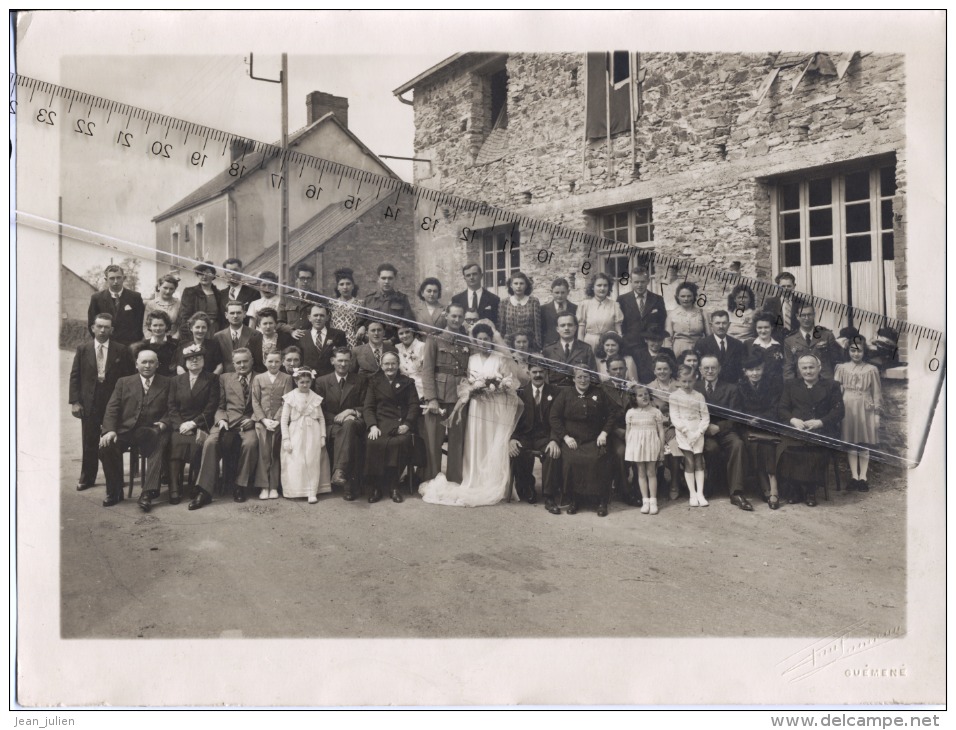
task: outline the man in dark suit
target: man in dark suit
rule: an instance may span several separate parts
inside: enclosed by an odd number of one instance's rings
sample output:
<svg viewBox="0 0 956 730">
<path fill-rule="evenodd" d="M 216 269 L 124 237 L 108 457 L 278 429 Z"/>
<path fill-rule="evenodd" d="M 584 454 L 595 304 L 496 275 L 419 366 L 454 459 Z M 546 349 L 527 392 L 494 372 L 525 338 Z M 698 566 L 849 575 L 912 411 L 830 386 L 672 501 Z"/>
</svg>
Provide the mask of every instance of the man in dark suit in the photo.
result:
<svg viewBox="0 0 956 730">
<path fill-rule="evenodd" d="M 252 408 L 252 353 L 246 348 L 239 348 L 232 352 L 233 371 L 220 376 L 219 404 L 214 418 L 215 423 L 203 445 L 197 494 L 187 507 L 191 510 L 199 509 L 212 501 L 211 495 L 216 481 L 216 469 L 221 453 L 223 462 L 223 478 L 228 487 L 231 482 L 234 502 L 244 502 L 246 498 L 243 490 L 255 480 L 258 455 L 258 442 Z"/>
<path fill-rule="evenodd" d="M 372 320 L 367 326 L 368 343 L 355 346 L 352 351 L 351 371 L 360 373 L 367 378 L 380 370 L 382 355 L 386 352 L 396 352 L 395 346 L 385 338 L 385 327 L 383 323 Z"/>
<path fill-rule="evenodd" d="M 596 361 L 592 348 L 588 344 L 577 338 L 578 322 L 575 314 L 565 313 L 558 317 L 557 331 L 559 338 L 557 342 L 544 348 L 541 357 L 546 360 L 546 366 L 550 372 L 549 379 L 552 384 L 561 387 L 570 387 L 574 386 L 573 373 L 575 368 L 584 368 L 593 374 L 596 370 Z"/>
<path fill-rule="evenodd" d="M 98 313 L 109 313 L 113 319 L 113 330 L 112 339 L 128 347 L 142 339 L 145 306 L 142 297 L 139 293 L 124 288 L 125 274 L 120 266 L 112 264 L 105 268 L 105 276 L 108 286 L 106 290 L 94 293 L 91 297 L 88 313 L 88 325 L 91 329 Z"/>
<path fill-rule="evenodd" d="M 840 425 L 845 415 L 845 408 L 840 383 L 822 378 L 820 360 L 815 353 L 805 353 L 799 357 L 797 365 L 799 377 L 785 382 L 779 405 L 779 420 L 800 431 L 837 438 L 840 433 Z M 825 447 L 812 445 L 802 451 L 798 462 L 788 476 L 791 480 L 802 484 L 805 488 L 807 506 L 816 507 L 816 486 L 825 479 L 826 457 Z M 781 451 L 799 445 L 795 438 L 785 437 L 781 443 Z M 790 503 L 794 503 L 797 499 L 791 495 Z"/>
<path fill-rule="evenodd" d="M 498 322 L 500 298 L 491 292 L 483 288 L 482 278 L 483 274 L 481 267 L 475 263 L 468 263 L 461 270 L 466 283 L 466 290 L 458 293 L 452 297 L 451 302 L 462 306 L 465 311 L 473 310 L 478 312 L 479 319 L 490 319 L 498 328 Z"/>
<path fill-rule="evenodd" d="M 363 419 L 367 384 L 365 377 L 351 371 L 352 352 L 343 344 L 335 349 L 331 361 L 332 372 L 319 377 L 315 382 L 314 389 L 323 399 L 322 404 L 326 424 L 327 444 L 332 470 L 331 481 L 333 486 L 343 489 L 345 501 L 353 501 L 355 497 L 353 480 L 361 473 L 361 457 L 367 428 Z"/>
<path fill-rule="evenodd" d="M 728 488 L 731 495 L 731 503 L 745 511 L 753 511 L 753 507 L 743 492 L 743 470 L 744 444 L 738 433 L 739 424 L 716 410 L 710 409 L 710 424 L 705 432 L 704 452 L 708 467 L 717 462 L 717 456 L 725 460 Z M 713 355 L 705 355 L 700 362 L 701 379 L 695 386 L 698 391 L 703 393 L 708 406 L 714 406 L 735 413 L 743 413 L 743 405 L 737 385 L 720 380 L 721 366 L 717 357 Z"/>
<path fill-rule="evenodd" d="M 545 498 L 545 505 L 549 512 L 560 514 L 555 501 L 560 491 L 560 445 L 550 437 L 550 408 L 558 392 L 555 386 L 547 383 L 547 368 L 538 360 L 533 357 L 528 365 L 532 382 L 518 391 L 525 408 L 513 433 L 509 450 L 516 488 L 520 498 L 532 503 L 537 501 L 533 472 L 534 458 L 532 451 L 540 451 L 542 464 L 542 493 Z"/>
<path fill-rule="evenodd" d="M 333 371 L 332 360 L 333 352 L 338 348 L 347 346 L 346 336 L 343 331 L 326 326 L 329 316 L 328 306 L 324 304 L 314 304 L 310 307 L 308 316 L 311 328 L 305 335 L 298 339 L 296 345 L 302 349 L 302 365 L 315 370 L 319 376 L 327 375 Z"/>
<path fill-rule="evenodd" d="M 559 277 L 554 280 L 551 286 L 552 300 L 541 306 L 542 348 L 558 341 L 557 326 L 557 318 L 560 314 L 567 313 L 576 314 L 577 305 L 567 300 L 570 288 L 569 282 L 565 278 Z"/>
<path fill-rule="evenodd" d="M 241 303 L 231 300 L 226 306 L 226 317 L 228 324 L 226 328 L 214 334 L 213 338 L 221 350 L 224 367 L 223 373 L 234 372 L 233 360 L 232 355 L 237 349 L 249 349 L 253 357 L 253 372 L 265 372 L 265 367 L 261 358 L 262 348 L 261 342 L 262 334 L 244 325 L 245 309 Z"/>
<path fill-rule="evenodd" d="M 616 407 L 617 415 L 613 430 L 608 435 L 607 449 L 613 460 L 612 473 L 619 493 L 625 503 L 634 506 L 642 504 L 635 491 L 633 483 L 629 477 L 629 470 L 625 460 L 626 446 L 626 412 L 631 408 L 634 395 L 633 383 L 627 382 L 627 364 L 622 354 L 608 359 L 607 368 L 610 380 L 602 384 L 602 388 Z"/>
<path fill-rule="evenodd" d="M 103 421 L 103 435 L 100 440 L 100 452 L 107 485 L 107 499 L 103 501 L 103 506 L 111 506 L 122 500 L 123 476 L 122 452 L 127 448 L 136 445 L 147 460 L 145 479 L 138 505 L 147 512 L 151 509 L 150 494 L 159 491 L 161 471 L 169 438 L 168 427 L 166 421 L 170 379 L 156 374 L 159 363 L 157 353 L 144 347 L 138 351 L 136 362 L 137 374 L 124 377 L 118 380 L 108 403 Z"/>
<path fill-rule="evenodd" d="M 101 428 L 107 405 L 119 378 L 132 374 L 135 370 L 128 348 L 110 339 L 112 331 L 112 315 L 100 312 L 96 317 L 91 329 L 94 337 L 93 341 L 83 343 L 77 347 L 70 375 L 69 388 L 69 401 L 73 416 L 81 419 L 82 437 L 82 460 L 81 473 L 75 489 L 81 491 L 93 486 L 97 476 Z"/>
<path fill-rule="evenodd" d="M 261 298 L 261 294 L 258 290 L 244 284 L 242 278 L 243 262 L 237 258 L 230 258 L 223 262 L 224 273 L 223 278 L 227 286 L 218 292 L 221 311 L 225 311 L 228 304 L 235 301 L 242 304 L 244 315 L 250 303 Z M 225 360 L 230 363 L 231 358 Z"/>
<path fill-rule="evenodd" d="M 701 360 L 705 356 L 715 356 L 720 364 L 720 381 L 736 386 L 742 375 L 742 361 L 746 357 L 747 347 L 742 342 L 727 334 L 730 322 L 728 311 L 718 310 L 711 313 L 710 318 L 712 333 L 698 340 L 694 348 Z"/>
<path fill-rule="evenodd" d="M 663 355 L 669 357 L 676 368 L 676 358 L 672 349 L 663 347 L 663 342 L 666 337 L 664 330 L 655 326 L 646 330 L 643 335 L 645 346 L 638 351 L 634 358 L 638 382 L 642 384 L 648 384 L 655 380 L 655 361 L 658 356 Z"/>
<path fill-rule="evenodd" d="M 636 361 L 638 352 L 645 348 L 644 333 L 651 328 L 663 330 L 667 313 L 664 299 L 659 295 L 647 290 L 650 278 L 647 268 L 637 267 L 631 273 L 632 290 L 618 298 L 618 303 L 623 313 L 622 334 L 624 341 L 624 354 L 631 355 Z"/>
<path fill-rule="evenodd" d="M 760 309 L 773 315 L 774 319 L 773 338 L 782 343 L 788 336 L 799 328 L 798 313 L 795 306 L 794 297 L 796 282 L 794 275 L 788 272 L 782 272 L 775 277 L 775 282 L 780 288 L 782 295 L 766 297 Z"/>
</svg>

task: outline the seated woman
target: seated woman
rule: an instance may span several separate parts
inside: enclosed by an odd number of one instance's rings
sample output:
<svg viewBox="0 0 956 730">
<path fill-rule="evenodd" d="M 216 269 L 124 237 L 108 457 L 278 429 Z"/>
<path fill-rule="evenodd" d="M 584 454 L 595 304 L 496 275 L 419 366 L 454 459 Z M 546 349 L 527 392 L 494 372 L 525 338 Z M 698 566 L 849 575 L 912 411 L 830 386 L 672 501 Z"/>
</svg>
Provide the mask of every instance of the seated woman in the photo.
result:
<svg viewBox="0 0 956 730">
<path fill-rule="evenodd" d="M 170 385 L 168 401 L 168 416 L 171 434 L 169 465 L 170 493 L 170 504 L 178 504 L 181 498 L 184 463 L 189 463 L 193 480 L 198 476 L 203 444 L 213 425 L 220 398 L 219 378 L 204 369 L 206 352 L 201 345 L 190 343 L 183 348 L 182 354 L 186 372 L 175 377 Z"/>
<path fill-rule="evenodd" d="M 608 382 L 607 362 L 612 358 L 623 357 L 626 364 L 627 381 L 637 382 L 638 378 L 636 365 L 632 357 L 623 353 L 623 338 L 616 331 L 608 331 L 601 336 L 595 353 L 597 361 L 597 369 L 602 382 Z"/>
<path fill-rule="evenodd" d="M 799 357 L 797 364 L 798 377 L 785 381 L 778 409 L 779 421 L 801 432 L 838 439 L 845 410 L 842 389 L 838 382 L 820 377 L 822 366 L 820 359 L 814 354 L 808 353 Z M 799 449 L 799 458 L 787 458 L 786 452 L 782 458 L 787 469 L 786 478 L 803 488 L 807 506 L 813 507 L 817 506 L 816 489 L 825 475 L 827 455 L 823 446 L 788 437 L 782 437 L 781 448 L 784 452 Z M 787 503 L 794 504 L 800 501 L 798 493 L 792 491 Z"/>
<path fill-rule="evenodd" d="M 727 299 L 727 309 L 730 318 L 729 335 L 747 344 L 754 339 L 755 294 L 748 284 L 740 283 L 732 290 Z"/>
<path fill-rule="evenodd" d="M 403 498 L 399 488 L 399 477 L 408 460 L 409 455 L 414 453 L 413 443 L 420 411 L 418 394 L 413 380 L 400 372 L 400 356 L 395 352 L 389 351 L 382 355 L 381 369 L 369 378 L 362 417 L 369 428 L 366 449 L 366 475 L 372 480 L 372 492 L 368 502 L 378 502 L 384 491 L 390 491 L 392 502 L 401 503 Z"/>
<path fill-rule="evenodd" d="M 206 372 L 218 375 L 222 373 L 224 367 L 221 349 L 213 337 L 212 327 L 213 323 L 205 312 L 196 312 L 190 318 L 187 324 L 187 336 L 182 338 L 174 357 L 174 362 L 178 375 L 186 372 L 183 354 L 185 348 L 194 344 L 203 348 L 205 354 L 203 367 Z"/>
<path fill-rule="evenodd" d="M 763 499 L 773 511 L 779 508 L 779 495 L 776 474 L 776 457 L 777 445 L 780 440 L 775 434 L 766 431 L 760 426 L 768 422 L 775 422 L 783 381 L 769 378 L 765 372 L 764 358 L 757 352 L 743 361 L 742 366 L 744 374 L 738 386 L 744 412 L 752 417 L 744 434 L 744 442 L 761 484 Z"/>
<path fill-rule="evenodd" d="M 584 368 L 576 368 L 573 375 L 574 387 L 561 389 L 550 410 L 551 437 L 560 444 L 566 496 L 569 502 L 568 514 L 576 514 L 579 508 L 578 500 L 583 497 L 597 497 L 600 502 L 596 513 L 601 517 L 607 516 L 610 493 L 612 461 L 607 448 L 608 435 L 613 429 L 618 416 L 618 410 L 601 386 L 593 383 L 591 374 Z"/>
</svg>

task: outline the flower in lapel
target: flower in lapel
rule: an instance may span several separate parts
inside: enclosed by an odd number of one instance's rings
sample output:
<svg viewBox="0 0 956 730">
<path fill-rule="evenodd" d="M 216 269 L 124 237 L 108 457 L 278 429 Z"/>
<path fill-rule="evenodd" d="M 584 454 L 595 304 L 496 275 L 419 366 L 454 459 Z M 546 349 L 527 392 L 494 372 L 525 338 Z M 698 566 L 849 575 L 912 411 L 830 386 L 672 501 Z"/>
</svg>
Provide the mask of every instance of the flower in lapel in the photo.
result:
<svg viewBox="0 0 956 730">
<path fill-rule="evenodd" d="M 549 401 L 549 402 L 553 400 L 553 396 L 549 395 L 547 397 L 547 401 Z"/>
<path fill-rule="evenodd" d="M 327 339 L 325 342 L 325 346 L 331 346 L 333 343 L 332 339 Z"/>
<path fill-rule="evenodd" d="M 400 383 L 396 382 L 394 385 L 396 389 L 400 388 Z"/>
<path fill-rule="evenodd" d="M 598 398 L 595 394 L 593 397 L 592 395 L 592 400 L 596 402 L 598 401 Z"/>
</svg>

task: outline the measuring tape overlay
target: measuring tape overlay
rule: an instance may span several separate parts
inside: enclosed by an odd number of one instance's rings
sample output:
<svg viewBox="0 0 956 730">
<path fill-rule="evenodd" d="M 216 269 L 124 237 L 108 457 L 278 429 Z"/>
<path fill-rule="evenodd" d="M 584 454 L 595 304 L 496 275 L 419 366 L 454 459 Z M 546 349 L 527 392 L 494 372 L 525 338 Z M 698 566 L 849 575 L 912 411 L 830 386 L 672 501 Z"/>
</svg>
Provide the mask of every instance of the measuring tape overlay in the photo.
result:
<svg viewBox="0 0 956 730">
<path fill-rule="evenodd" d="M 129 169 L 141 176 L 201 174 L 208 180 L 210 168 L 237 182 L 256 175 L 261 190 L 298 196 L 347 223 L 374 217 L 379 224 L 415 226 L 416 234 L 455 240 L 463 246 L 473 241 L 477 231 L 490 228 L 512 231 L 502 239 L 502 254 L 512 255 L 512 242 L 520 236 L 522 257 L 529 248 L 539 265 L 572 268 L 585 277 L 600 271 L 601 256 L 629 255 L 636 265 L 658 273 L 675 266 L 678 280 L 695 282 L 701 292 L 696 306 L 711 310 L 738 284 L 750 286 L 759 310 L 767 297 L 780 297 L 781 289 L 772 283 L 692 263 L 676 256 L 641 249 L 441 191 L 418 187 L 400 180 L 154 112 L 24 76 L 11 74 L 11 110 L 20 125 L 30 125 L 31 134 L 46 135 L 46 144 L 59 146 L 62 161 L 95 158 L 98 163 L 95 195 L 104 201 L 110 193 L 120 196 L 124 185 L 131 185 Z M 900 431 L 879 446 L 868 446 L 874 459 L 911 467 L 919 463 L 941 388 L 945 361 L 945 344 L 942 332 L 798 292 L 800 300 L 813 304 L 818 324 L 824 322 L 837 333 L 850 326 L 869 334 L 886 329 L 896 334 L 897 344 L 883 353 L 886 367 L 880 370 L 885 394 L 896 392 L 904 413 L 884 413 L 882 432 Z M 40 214 L 20 197 L 16 223 L 147 260 L 174 269 L 191 270 L 200 260 Z M 812 433 L 746 412 L 710 406 L 714 415 L 731 418 L 768 431 L 848 451 L 859 447 L 840 438 Z M 917 378 L 930 397 L 906 398 L 910 380 Z M 568 366 L 559 359 L 544 357 L 549 370 L 567 372 Z M 813 340 L 827 339 L 829 330 L 817 325 L 812 331 Z M 283 283 L 281 291 L 291 297 L 303 297 L 305 293 Z M 359 310 L 364 319 L 384 321 L 379 311 Z M 617 284 L 628 285 L 629 272 L 616 276 Z M 387 317 L 386 324 L 395 325 L 401 317 Z M 667 392 L 653 391 L 666 402 Z M 37 161 L 21 160 L 21 164 L 35 166 Z M 500 348 L 524 357 L 510 347 Z M 435 329 L 418 323 L 419 330 Z M 120 189 L 109 188 L 119 180 Z"/>
</svg>

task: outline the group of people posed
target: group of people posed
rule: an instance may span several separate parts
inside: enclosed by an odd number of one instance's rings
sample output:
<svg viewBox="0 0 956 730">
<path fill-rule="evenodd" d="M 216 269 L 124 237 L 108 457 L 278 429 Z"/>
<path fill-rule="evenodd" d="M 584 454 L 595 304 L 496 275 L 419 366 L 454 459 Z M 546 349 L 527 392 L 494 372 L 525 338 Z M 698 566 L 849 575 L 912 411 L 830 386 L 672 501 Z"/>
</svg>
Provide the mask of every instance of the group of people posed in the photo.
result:
<svg viewBox="0 0 956 730">
<path fill-rule="evenodd" d="M 121 267 L 106 267 L 106 289 L 92 296 L 88 314 L 92 340 L 77 347 L 70 378 L 70 408 L 82 424 L 82 465 L 77 490 L 92 488 L 102 461 L 108 508 L 123 500 L 123 452 L 132 448 L 147 461 L 138 506 L 149 512 L 166 482 L 171 505 L 189 497 L 188 509 L 201 509 L 224 489 L 238 503 L 247 499 L 306 498 L 310 504 L 336 489 L 347 499 L 404 501 L 401 483 L 414 483 L 425 502 L 462 506 L 490 505 L 515 496 L 531 503 L 538 501 L 533 462 L 541 460 L 541 495 L 549 512 L 573 514 L 589 503 L 604 517 L 613 492 L 645 514 L 658 514 L 658 486 L 669 472 L 669 498 L 676 501 L 685 490 L 691 507 L 705 507 L 712 480 L 725 482 L 732 504 L 751 512 L 750 491 L 777 510 L 787 484 L 787 502 L 813 505 L 825 471 L 827 443 L 849 442 L 850 488 L 866 492 L 869 452 L 880 442 L 880 370 L 895 357 L 894 332 L 881 329 L 874 345 L 852 328 L 835 333 L 817 324 L 814 304 L 796 294 L 793 276 L 778 276 L 779 294 L 756 307 L 754 291 L 741 282 L 728 296 L 726 309 L 703 310 L 697 285 L 668 273 L 660 289 L 672 302 L 649 290 L 650 274 L 642 267 L 630 272 L 631 291 L 613 298 L 615 281 L 602 272 L 589 279 L 583 302 L 571 303 L 569 281 L 556 278 L 546 304 L 534 296 L 532 279 L 518 270 L 508 278 L 504 299 L 484 287 L 484 273 L 476 263 L 462 268 L 465 288 L 444 304 L 441 280 L 430 276 L 420 284 L 415 302 L 394 287 L 398 272 L 391 263 L 378 266 L 377 290 L 361 299 L 352 269 L 335 271 L 336 291 L 327 296 L 313 290 L 314 270 L 304 263 L 295 269 L 294 294 L 279 295 L 276 274 L 262 271 L 251 284 L 237 259 L 228 259 L 220 269 L 203 262 L 194 269 L 200 281 L 177 297 L 178 277 L 163 276 L 151 301 L 126 288 Z M 184 474 L 188 463 L 192 493 L 185 495 Z"/>
</svg>

